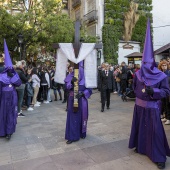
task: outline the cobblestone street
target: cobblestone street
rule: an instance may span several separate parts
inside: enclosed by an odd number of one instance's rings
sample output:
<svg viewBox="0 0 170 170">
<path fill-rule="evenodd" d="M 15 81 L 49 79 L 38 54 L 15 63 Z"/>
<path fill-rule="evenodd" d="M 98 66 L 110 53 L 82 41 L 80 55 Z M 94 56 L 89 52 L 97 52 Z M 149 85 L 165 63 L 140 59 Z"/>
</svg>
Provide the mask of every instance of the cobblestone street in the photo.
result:
<svg viewBox="0 0 170 170">
<path fill-rule="evenodd" d="M 66 105 L 59 101 L 54 101 L 48 104 L 42 104 L 41 107 L 37 107 L 31 112 L 25 111 L 26 118 L 18 118 L 17 128 L 10 141 L 8 141 L 4 138 L 0 138 L 0 170 L 136 170 L 157 170 L 156 165 L 151 162 L 148 157 L 136 153 L 132 150 L 128 149 L 128 144 L 132 118 L 134 102 L 134 100 L 128 100 L 128 102 L 122 102 L 121 98 L 115 94 L 111 94 L 111 103 L 110 110 L 105 110 L 105 112 L 100 112 L 100 93 L 95 89 L 92 96 L 89 100 L 89 116 L 87 136 L 86 139 L 82 139 L 77 142 L 67 145 L 65 139 Z M 170 126 L 166 125 L 165 128 L 168 140 L 170 144 Z M 168 157 L 166 165 L 166 170 L 170 170 L 170 160 Z"/>
</svg>

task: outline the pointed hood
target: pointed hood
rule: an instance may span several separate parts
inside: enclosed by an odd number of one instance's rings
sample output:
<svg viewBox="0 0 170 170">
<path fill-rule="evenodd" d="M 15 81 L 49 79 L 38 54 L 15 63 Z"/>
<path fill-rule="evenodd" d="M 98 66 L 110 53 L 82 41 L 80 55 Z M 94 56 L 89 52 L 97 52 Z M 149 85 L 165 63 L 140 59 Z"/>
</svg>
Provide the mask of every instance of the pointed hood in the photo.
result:
<svg viewBox="0 0 170 170">
<path fill-rule="evenodd" d="M 158 83 L 159 82 L 167 76 L 161 71 L 156 68 L 156 65 L 154 57 L 153 46 L 151 32 L 150 25 L 150 21 L 148 18 L 146 33 L 145 37 L 144 52 L 143 50 L 142 64 L 141 68 L 136 74 L 139 80 L 145 84 L 147 86 L 151 86 Z"/>
<path fill-rule="evenodd" d="M 4 63 L 5 61 L 5 67 L 8 68 L 6 67 L 11 68 L 13 67 L 13 66 L 9 53 L 8 49 L 5 38 L 4 41 L 4 48 L 5 58 Z"/>
<path fill-rule="evenodd" d="M 151 32 L 150 24 L 150 20 L 148 18 L 147 27 L 145 41 L 143 55 L 142 59 L 142 63 L 144 63 L 144 62 L 152 64 L 153 68 L 155 65 L 155 61 L 154 57 L 153 46 Z"/>
</svg>

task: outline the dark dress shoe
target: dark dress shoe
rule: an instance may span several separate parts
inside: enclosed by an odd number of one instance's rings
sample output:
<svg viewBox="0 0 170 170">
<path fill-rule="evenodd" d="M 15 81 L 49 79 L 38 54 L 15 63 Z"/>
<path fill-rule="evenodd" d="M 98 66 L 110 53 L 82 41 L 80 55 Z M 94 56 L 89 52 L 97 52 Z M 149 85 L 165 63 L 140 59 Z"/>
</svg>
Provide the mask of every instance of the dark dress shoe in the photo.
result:
<svg viewBox="0 0 170 170">
<path fill-rule="evenodd" d="M 104 109 L 101 109 L 101 112 L 104 112 Z"/>
<path fill-rule="evenodd" d="M 85 137 L 80 137 L 83 139 L 87 138 L 84 136 Z"/>
<path fill-rule="evenodd" d="M 65 143 L 68 144 L 70 144 L 74 141 L 69 140 Z"/>
<path fill-rule="evenodd" d="M 108 106 L 107 109 L 110 109 Z"/>
<path fill-rule="evenodd" d="M 124 101 L 125 100 L 123 95 L 122 94 L 121 99 Z"/>
<path fill-rule="evenodd" d="M 6 139 L 10 140 L 11 139 L 11 135 L 9 133 L 7 136 L 6 134 Z"/>
<path fill-rule="evenodd" d="M 165 167 L 165 162 L 159 162 L 158 161 L 157 166 L 159 169 L 164 169 Z"/>
<path fill-rule="evenodd" d="M 137 147 L 134 151 L 136 153 L 138 153 Z"/>
<path fill-rule="evenodd" d="M 66 101 L 61 102 L 64 103 L 66 103 Z"/>
</svg>

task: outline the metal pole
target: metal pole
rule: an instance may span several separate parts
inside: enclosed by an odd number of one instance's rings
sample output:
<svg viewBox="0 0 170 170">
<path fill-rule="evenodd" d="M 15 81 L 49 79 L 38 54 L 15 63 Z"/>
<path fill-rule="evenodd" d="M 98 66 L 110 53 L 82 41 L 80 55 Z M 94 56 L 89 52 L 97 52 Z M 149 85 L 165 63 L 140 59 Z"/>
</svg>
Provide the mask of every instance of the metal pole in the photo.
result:
<svg viewBox="0 0 170 170">
<path fill-rule="evenodd" d="M 22 58 L 21 51 L 21 42 L 20 44 L 20 62 Z"/>
</svg>

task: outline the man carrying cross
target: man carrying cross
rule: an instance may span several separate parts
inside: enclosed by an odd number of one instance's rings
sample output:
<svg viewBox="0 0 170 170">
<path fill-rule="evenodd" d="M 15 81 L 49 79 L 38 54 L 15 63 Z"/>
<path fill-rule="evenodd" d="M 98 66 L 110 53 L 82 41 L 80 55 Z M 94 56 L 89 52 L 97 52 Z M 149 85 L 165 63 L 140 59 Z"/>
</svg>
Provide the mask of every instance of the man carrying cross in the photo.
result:
<svg viewBox="0 0 170 170">
<path fill-rule="evenodd" d="M 67 140 L 66 144 L 71 144 L 72 142 L 77 141 L 81 138 L 83 138 L 83 140 L 86 136 L 86 134 L 88 115 L 88 101 L 87 99 L 91 96 L 92 92 L 93 91 L 89 88 L 86 88 L 85 86 L 84 69 L 83 62 L 82 60 L 79 64 L 79 75 L 78 80 L 75 76 L 74 78 L 74 72 L 73 72 L 67 76 L 65 80 L 66 86 L 69 92 L 68 101 L 68 106 L 67 117 L 66 126 L 65 139 Z M 76 97 L 78 100 L 78 109 L 76 110 L 74 110 L 74 90 L 75 86 L 73 85 L 77 82 L 78 84 L 78 93 L 76 96 Z"/>
<path fill-rule="evenodd" d="M 75 43 L 61 43 L 57 44 L 57 47 L 53 46 L 55 48 L 59 48 L 57 51 L 56 72 L 55 77 L 55 82 L 61 83 L 61 84 L 65 83 L 66 87 L 69 92 L 68 101 L 67 117 L 66 126 L 65 139 L 67 140 L 66 144 L 71 144 L 72 142 L 77 141 L 81 138 L 85 138 L 86 136 L 87 125 L 88 115 L 88 103 L 87 99 L 91 96 L 92 92 L 91 88 L 97 87 L 97 60 L 96 58 L 97 54 L 95 49 L 99 49 L 103 46 L 101 44 L 89 43 L 80 43 L 80 22 L 76 20 L 75 27 Z M 74 63 L 74 71 L 65 78 L 65 71 L 68 59 Z"/>
</svg>

